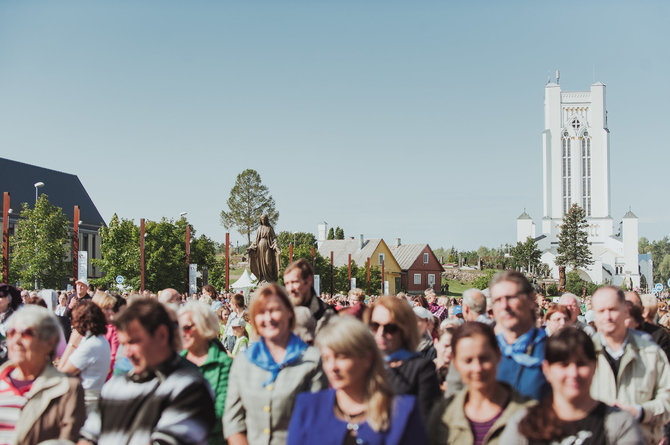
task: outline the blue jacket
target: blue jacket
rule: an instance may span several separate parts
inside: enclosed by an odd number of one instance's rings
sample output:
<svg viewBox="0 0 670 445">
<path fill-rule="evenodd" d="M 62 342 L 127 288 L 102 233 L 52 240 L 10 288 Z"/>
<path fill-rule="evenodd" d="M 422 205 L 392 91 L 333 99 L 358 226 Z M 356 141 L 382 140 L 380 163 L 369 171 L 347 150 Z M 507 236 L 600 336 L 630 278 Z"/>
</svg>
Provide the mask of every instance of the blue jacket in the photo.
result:
<svg viewBox="0 0 670 445">
<path fill-rule="evenodd" d="M 324 445 L 341 445 L 347 432 L 347 422 L 339 419 L 334 415 L 335 397 L 335 390 L 331 389 L 314 393 L 302 393 L 298 395 L 289 427 L 287 445 L 319 444 Z M 376 432 L 366 423 L 359 425 L 358 433 L 358 445 L 421 445 L 427 443 L 426 433 L 414 396 L 406 395 L 399 395 L 394 398 L 394 405 L 389 430 L 382 432 Z"/>
<path fill-rule="evenodd" d="M 534 331 L 531 338 L 530 345 L 525 352 L 530 357 L 538 359 L 536 364 L 528 365 L 524 365 L 519 363 L 509 356 L 504 353 L 504 346 L 498 337 L 499 345 L 503 353 L 498 369 L 497 379 L 510 385 L 520 394 L 524 396 L 539 400 L 547 393 L 549 386 L 542 371 L 541 362 L 544 358 L 546 341 L 547 337 L 545 331 L 537 328 L 533 328 Z"/>
</svg>

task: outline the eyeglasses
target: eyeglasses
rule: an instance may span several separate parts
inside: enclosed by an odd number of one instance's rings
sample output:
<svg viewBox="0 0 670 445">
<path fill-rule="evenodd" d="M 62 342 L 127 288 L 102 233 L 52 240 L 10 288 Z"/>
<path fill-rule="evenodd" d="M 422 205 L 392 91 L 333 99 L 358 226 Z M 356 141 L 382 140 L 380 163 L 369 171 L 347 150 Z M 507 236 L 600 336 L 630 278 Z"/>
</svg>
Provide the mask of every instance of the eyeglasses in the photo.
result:
<svg viewBox="0 0 670 445">
<path fill-rule="evenodd" d="M 181 326 L 182 331 L 187 334 L 191 332 L 195 327 L 195 325 L 193 324 L 188 324 L 190 325 L 185 325 Z"/>
<path fill-rule="evenodd" d="M 27 328 L 23 330 L 19 330 L 14 328 L 10 328 L 6 333 L 6 339 L 12 339 L 16 336 L 19 335 L 22 339 L 26 340 L 33 339 L 36 335 L 36 331 L 32 328 Z"/>
<path fill-rule="evenodd" d="M 381 324 L 374 322 L 370 322 L 369 325 L 370 328 L 373 333 L 377 333 L 380 327 L 385 335 L 392 335 L 400 331 L 399 325 L 393 323 Z"/>
</svg>

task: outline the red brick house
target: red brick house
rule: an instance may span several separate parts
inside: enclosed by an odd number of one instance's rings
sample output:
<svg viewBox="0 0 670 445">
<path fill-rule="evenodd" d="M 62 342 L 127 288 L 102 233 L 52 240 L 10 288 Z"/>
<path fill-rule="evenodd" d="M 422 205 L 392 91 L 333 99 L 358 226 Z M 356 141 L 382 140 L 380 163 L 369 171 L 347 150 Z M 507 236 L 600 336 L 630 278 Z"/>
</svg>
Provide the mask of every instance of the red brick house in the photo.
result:
<svg viewBox="0 0 670 445">
<path fill-rule="evenodd" d="M 444 270 L 438 259 L 428 244 L 401 244 L 399 238 L 394 245 L 389 247 L 401 269 L 401 289 L 407 293 L 416 294 L 424 292 L 429 287 L 439 294 L 441 287 L 441 274 Z"/>
</svg>

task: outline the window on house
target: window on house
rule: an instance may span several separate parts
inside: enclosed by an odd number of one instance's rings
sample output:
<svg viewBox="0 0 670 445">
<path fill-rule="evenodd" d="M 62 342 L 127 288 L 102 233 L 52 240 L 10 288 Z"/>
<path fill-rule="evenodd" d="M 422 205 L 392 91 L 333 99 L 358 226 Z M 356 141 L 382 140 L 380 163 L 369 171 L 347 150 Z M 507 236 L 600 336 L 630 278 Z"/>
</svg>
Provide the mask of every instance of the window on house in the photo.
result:
<svg viewBox="0 0 670 445">
<path fill-rule="evenodd" d="M 428 274 L 428 285 L 431 287 L 435 285 L 435 274 Z"/>
<path fill-rule="evenodd" d="M 414 284 L 416 285 L 420 285 L 421 283 L 421 274 L 414 274 Z"/>
<path fill-rule="evenodd" d="M 428 253 L 424 253 L 423 256 L 423 264 L 428 264 L 429 260 L 429 255 Z"/>
<path fill-rule="evenodd" d="M 385 257 L 384 253 L 379 253 L 379 257 L 378 259 L 380 267 L 383 262 L 384 264 L 385 258 Z"/>
</svg>

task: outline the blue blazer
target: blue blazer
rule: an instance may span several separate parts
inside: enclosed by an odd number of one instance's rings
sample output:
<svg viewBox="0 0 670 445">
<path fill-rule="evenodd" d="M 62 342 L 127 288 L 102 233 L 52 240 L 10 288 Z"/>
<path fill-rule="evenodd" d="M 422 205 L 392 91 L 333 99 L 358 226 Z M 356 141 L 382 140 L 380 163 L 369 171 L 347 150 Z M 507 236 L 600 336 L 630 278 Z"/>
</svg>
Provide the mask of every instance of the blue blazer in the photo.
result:
<svg viewBox="0 0 670 445">
<path fill-rule="evenodd" d="M 347 431 L 347 422 L 339 419 L 334 415 L 335 397 L 335 390 L 331 389 L 313 393 L 301 393 L 297 397 L 289 427 L 287 445 L 319 444 L 324 445 L 342 445 Z M 365 422 L 360 424 L 357 434 L 357 445 L 421 445 L 427 443 L 426 433 L 414 396 L 406 395 L 399 395 L 394 398 L 394 403 L 389 430 L 382 432 L 376 432 Z"/>
</svg>

